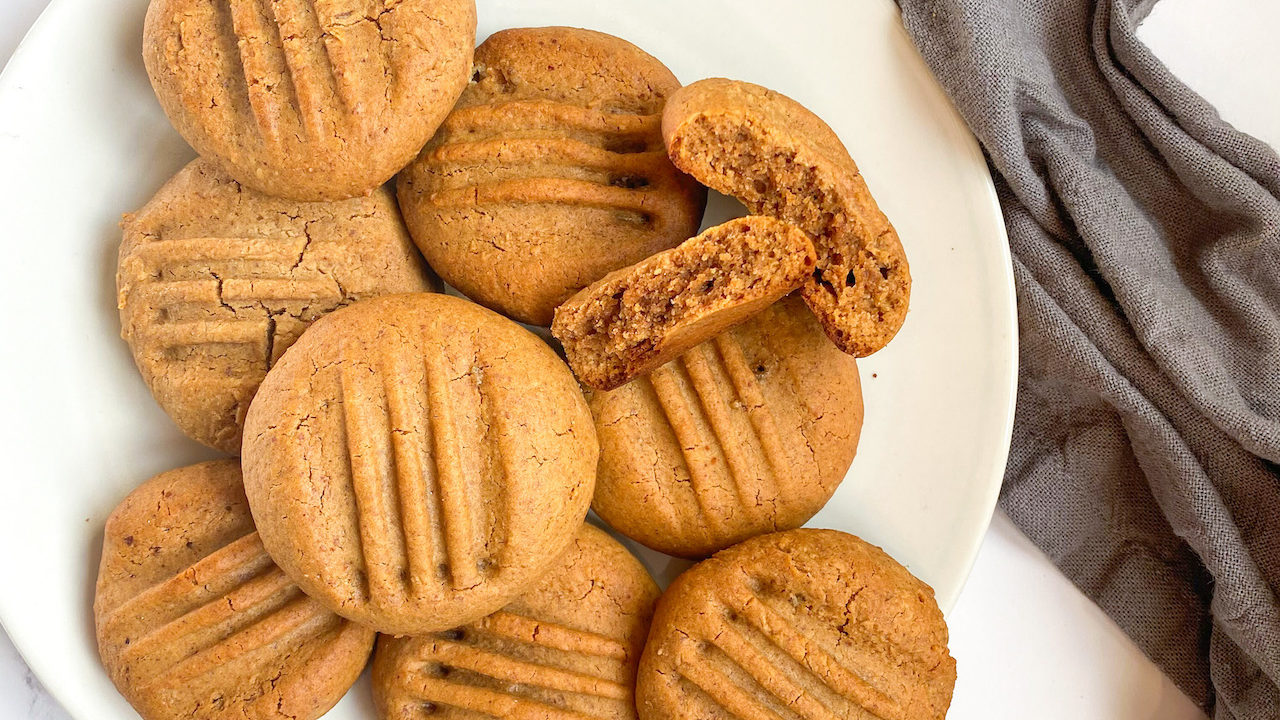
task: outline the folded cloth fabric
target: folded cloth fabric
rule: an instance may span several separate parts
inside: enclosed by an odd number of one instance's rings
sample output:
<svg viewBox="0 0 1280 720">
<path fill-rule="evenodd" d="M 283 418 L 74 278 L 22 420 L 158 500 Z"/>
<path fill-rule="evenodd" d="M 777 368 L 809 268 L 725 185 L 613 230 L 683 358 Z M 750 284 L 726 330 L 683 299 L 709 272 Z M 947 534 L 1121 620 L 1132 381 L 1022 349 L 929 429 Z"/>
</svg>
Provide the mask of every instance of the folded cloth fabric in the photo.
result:
<svg viewBox="0 0 1280 720">
<path fill-rule="evenodd" d="M 1220 719 L 1280 717 L 1280 260 L 1280 159 L 1268 146 L 1226 125 L 1211 106 L 1179 82 L 1134 35 L 1155 0 L 899 0 L 907 30 L 988 154 L 1013 249 L 1021 337 L 1019 397 L 1011 455 L 1001 502 L 1010 517 L 1191 696 Z"/>
</svg>

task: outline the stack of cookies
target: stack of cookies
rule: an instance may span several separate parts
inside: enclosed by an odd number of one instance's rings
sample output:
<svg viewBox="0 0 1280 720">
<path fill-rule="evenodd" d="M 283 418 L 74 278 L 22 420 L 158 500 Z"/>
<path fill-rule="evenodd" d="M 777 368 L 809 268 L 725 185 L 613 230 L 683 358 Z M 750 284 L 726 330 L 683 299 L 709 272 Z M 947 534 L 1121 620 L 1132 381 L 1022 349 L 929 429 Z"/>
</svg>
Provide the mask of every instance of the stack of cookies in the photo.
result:
<svg viewBox="0 0 1280 720">
<path fill-rule="evenodd" d="M 476 48 L 473 0 L 338 2 L 152 0 L 144 31 L 145 64 L 162 107 L 200 156 L 124 222 L 117 280 L 122 333 L 154 398 L 188 437 L 233 456 L 156 475 L 125 498 L 108 519 L 94 605 L 100 656 L 117 687 L 144 718 L 319 718 L 345 694 L 373 656 L 373 698 L 379 718 L 658 719 L 942 719 L 956 678 L 945 625 L 930 588 L 877 548 L 841 532 L 798 529 L 829 501 L 854 459 L 864 413 L 856 360 L 885 346 L 905 320 L 911 280 L 901 244 L 835 133 L 796 102 L 758 86 L 718 78 L 683 87 L 661 62 L 621 38 L 561 26 L 501 31 Z M 662 594 L 644 567 L 608 534 L 585 522 L 591 508 L 616 531 L 658 551 L 700 561 Z M 752 214 L 699 232 L 708 187 L 738 197 Z M 556 348 L 520 324 L 550 326 Z"/>
</svg>

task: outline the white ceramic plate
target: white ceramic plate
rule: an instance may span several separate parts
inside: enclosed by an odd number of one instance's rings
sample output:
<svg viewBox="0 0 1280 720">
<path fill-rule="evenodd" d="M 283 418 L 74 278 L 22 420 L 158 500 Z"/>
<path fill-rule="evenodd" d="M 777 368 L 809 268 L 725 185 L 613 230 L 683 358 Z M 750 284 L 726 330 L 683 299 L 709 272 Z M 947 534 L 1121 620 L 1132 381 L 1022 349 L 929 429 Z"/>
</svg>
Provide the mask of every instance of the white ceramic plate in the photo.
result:
<svg viewBox="0 0 1280 720">
<path fill-rule="evenodd" d="M 1015 387 L 1016 331 L 1010 262 L 1002 220 L 987 170 L 976 144 L 912 47 L 889 0 L 793 0 L 782 14 L 770 0 L 648 0 L 642 3 L 608 3 L 591 0 L 480 0 L 480 38 L 502 27 L 560 24 L 595 28 L 629 39 L 665 61 L 683 81 L 722 75 L 753 81 L 788 93 L 829 121 L 849 147 L 907 249 L 915 282 L 909 319 L 890 347 L 861 363 L 867 413 L 861 447 L 847 481 L 812 525 L 845 529 L 881 545 L 934 587 L 944 609 L 954 604 L 989 521 L 1006 461 Z M 105 516 L 130 489 L 156 472 L 214 456 L 181 436 L 151 399 L 118 335 L 114 275 L 120 213 L 137 208 L 193 155 L 161 113 L 143 71 L 139 45 L 146 0 L 54 0 L 0 76 L 0 215 L 5 239 L 0 274 L 0 372 L 7 396 L 0 413 L 6 471 L 0 478 L 0 620 L 45 686 L 77 718 L 134 718 L 97 663 L 90 605 Z M 356 688 L 329 717 L 371 717 L 367 689 Z M 723 198 L 712 199 L 708 224 L 742 211 Z M 650 552 L 644 557 L 659 576 L 675 569 Z"/>
</svg>

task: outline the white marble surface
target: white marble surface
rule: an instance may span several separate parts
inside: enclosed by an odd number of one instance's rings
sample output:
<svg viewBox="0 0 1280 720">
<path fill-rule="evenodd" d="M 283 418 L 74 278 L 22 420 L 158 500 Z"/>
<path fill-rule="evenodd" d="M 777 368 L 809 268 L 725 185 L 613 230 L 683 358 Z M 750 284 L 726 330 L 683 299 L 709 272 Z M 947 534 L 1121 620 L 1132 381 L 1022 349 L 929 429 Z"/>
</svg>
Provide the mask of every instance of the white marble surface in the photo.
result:
<svg viewBox="0 0 1280 720">
<path fill-rule="evenodd" d="M 1087 718 L 1102 720 L 1192 720 L 1203 715 L 1082 595 L 999 513 L 987 536 L 966 589 L 950 618 L 953 654 L 958 658 L 960 676 L 950 717 L 954 720 L 1036 717 L 1045 720 Z M 1280 23 L 1280 3 L 1270 0 L 1161 0 L 1139 34 L 1192 87 L 1216 103 L 1225 119 L 1280 148 L 1280 87 L 1271 76 L 1280 63 L 1280 46 L 1272 38 Z M 32 720 L 69 720 L 65 712 L 44 692 L 4 634 L 0 634 L 0 718 L 28 718 Z M 7 58 L 48 0 L 0 0 L 0 58 Z"/>
</svg>

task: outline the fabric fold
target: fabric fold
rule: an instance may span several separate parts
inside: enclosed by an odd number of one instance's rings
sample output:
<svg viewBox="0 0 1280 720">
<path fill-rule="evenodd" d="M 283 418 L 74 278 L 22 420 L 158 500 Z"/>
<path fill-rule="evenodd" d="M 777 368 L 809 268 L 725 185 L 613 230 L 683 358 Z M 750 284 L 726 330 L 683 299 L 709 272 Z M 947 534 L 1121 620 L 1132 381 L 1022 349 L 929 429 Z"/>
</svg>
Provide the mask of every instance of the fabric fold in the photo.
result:
<svg viewBox="0 0 1280 720">
<path fill-rule="evenodd" d="M 1012 449 L 1001 502 L 1007 513 L 1087 595 L 1094 599 L 1185 692 L 1220 719 L 1275 717 L 1280 710 L 1280 274 L 1280 158 L 1269 146 L 1227 125 L 1207 102 L 1177 80 L 1134 34 L 1152 0 L 899 0 L 908 32 L 986 151 L 1004 212 L 1013 255 L 1021 334 L 1019 396 Z"/>
</svg>

